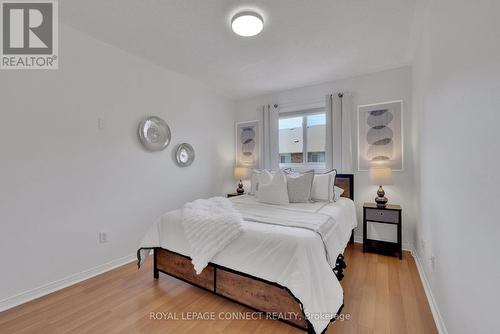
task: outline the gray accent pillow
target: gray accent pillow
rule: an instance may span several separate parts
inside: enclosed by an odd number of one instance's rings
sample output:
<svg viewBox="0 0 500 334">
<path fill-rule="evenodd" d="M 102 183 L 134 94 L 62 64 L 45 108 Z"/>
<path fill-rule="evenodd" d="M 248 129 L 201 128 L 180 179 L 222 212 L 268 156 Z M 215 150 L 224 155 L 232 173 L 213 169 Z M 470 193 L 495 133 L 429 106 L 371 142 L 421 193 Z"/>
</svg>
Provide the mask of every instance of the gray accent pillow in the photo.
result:
<svg viewBox="0 0 500 334">
<path fill-rule="evenodd" d="M 314 176 L 314 170 L 313 170 L 302 173 L 298 173 L 290 174 L 286 176 L 287 180 L 287 186 L 289 201 L 291 203 L 306 203 L 310 202 L 311 198 L 311 192 Z"/>
</svg>

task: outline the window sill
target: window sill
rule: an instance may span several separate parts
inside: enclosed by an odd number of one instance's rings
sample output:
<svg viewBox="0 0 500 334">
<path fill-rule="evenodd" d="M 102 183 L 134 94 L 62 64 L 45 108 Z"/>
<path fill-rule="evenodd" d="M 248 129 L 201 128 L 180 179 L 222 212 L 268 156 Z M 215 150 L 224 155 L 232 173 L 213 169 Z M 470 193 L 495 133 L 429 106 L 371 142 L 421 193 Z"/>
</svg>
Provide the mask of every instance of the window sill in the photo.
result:
<svg viewBox="0 0 500 334">
<path fill-rule="evenodd" d="M 284 169 L 289 168 L 293 171 L 301 172 L 308 171 L 312 169 L 316 172 L 325 172 L 326 170 L 326 164 L 324 163 L 280 163 L 279 166 L 280 169 Z"/>
</svg>

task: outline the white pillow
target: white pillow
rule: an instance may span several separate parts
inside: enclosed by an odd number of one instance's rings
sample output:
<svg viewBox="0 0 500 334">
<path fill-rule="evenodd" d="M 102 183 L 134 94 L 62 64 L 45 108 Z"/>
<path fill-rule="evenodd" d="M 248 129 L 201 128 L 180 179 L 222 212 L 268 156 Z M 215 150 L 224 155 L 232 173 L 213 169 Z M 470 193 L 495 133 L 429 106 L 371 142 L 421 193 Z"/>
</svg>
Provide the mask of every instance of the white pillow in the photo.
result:
<svg viewBox="0 0 500 334">
<path fill-rule="evenodd" d="M 256 195 L 258 182 L 261 171 L 257 170 L 252 170 L 251 173 L 250 182 L 251 180 L 251 188 L 249 194 L 250 195 Z"/>
<path fill-rule="evenodd" d="M 283 205 L 289 204 L 289 201 L 286 176 L 280 171 L 278 171 L 272 176 L 272 180 L 268 183 L 259 183 L 259 189 L 257 193 L 257 200 L 260 202 L 272 204 Z"/>
<path fill-rule="evenodd" d="M 336 174 L 336 170 L 323 174 L 315 174 L 314 176 L 312 188 L 311 192 L 311 196 L 312 200 L 319 201 L 326 201 L 330 202 L 334 200 L 334 186 Z"/>
<path fill-rule="evenodd" d="M 272 179 L 272 177 L 271 173 L 267 170 L 252 170 L 251 175 L 251 187 L 249 195 L 255 195 L 258 193 L 259 189 L 259 185 L 262 183 L 270 183 Z"/>
<path fill-rule="evenodd" d="M 334 186 L 334 202 L 337 202 L 340 198 L 343 193 L 344 193 L 344 189 L 340 188 L 341 187 Z"/>
</svg>

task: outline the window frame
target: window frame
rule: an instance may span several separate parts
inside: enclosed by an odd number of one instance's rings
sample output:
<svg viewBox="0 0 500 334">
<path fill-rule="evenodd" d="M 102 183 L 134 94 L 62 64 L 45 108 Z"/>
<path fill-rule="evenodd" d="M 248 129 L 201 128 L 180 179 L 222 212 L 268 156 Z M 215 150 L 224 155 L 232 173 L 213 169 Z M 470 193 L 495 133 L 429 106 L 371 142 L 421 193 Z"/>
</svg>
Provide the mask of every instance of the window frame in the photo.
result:
<svg viewBox="0 0 500 334">
<path fill-rule="evenodd" d="M 302 110 L 298 110 L 289 112 L 283 112 L 279 114 L 278 121 L 282 119 L 301 117 L 303 118 L 302 123 L 303 137 L 302 141 L 303 141 L 302 149 L 303 161 L 302 163 L 281 163 L 280 155 L 278 157 L 279 163 L 279 168 L 281 169 L 290 168 L 299 171 L 303 171 L 312 169 L 317 170 L 326 170 L 326 162 L 308 162 L 307 159 L 307 134 L 308 130 L 307 121 L 307 117 L 312 115 L 325 114 L 326 118 L 326 107 L 318 107 L 316 108 L 311 108 Z M 325 124 L 325 156 L 326 154 L 326 122 Z M 280 154 L 279 151 L 279 141 L 278 144 L 278 155 Z"/>
</svg>

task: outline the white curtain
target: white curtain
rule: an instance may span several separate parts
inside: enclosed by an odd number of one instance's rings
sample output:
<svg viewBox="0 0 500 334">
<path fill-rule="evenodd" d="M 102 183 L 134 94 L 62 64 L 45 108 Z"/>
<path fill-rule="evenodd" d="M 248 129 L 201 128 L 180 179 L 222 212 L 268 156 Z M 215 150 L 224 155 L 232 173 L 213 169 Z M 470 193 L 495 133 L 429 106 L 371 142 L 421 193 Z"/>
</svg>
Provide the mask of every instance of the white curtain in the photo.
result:
<svg viewBox="0 0 500 334">
<path fill-rule="evenodd" d="M 262 127 L 263 131 L 262 142 L 262 150 L 261 167 L 270 170 L 279 170 L 279 106 L 275 104 L 276 105 L 265 105 L 261 107 L 262 115 Z"/>
<path fill-rule="evenodd" d="M 328 170 L 335 169 L 340 173 L 346 173 L 353 172 L 352 137 L 352 129 L 351 116 L 353 112 L 352 95 L 348 93 L 335 93 L 326 96 L 326 166 Z"/>
</svg>

